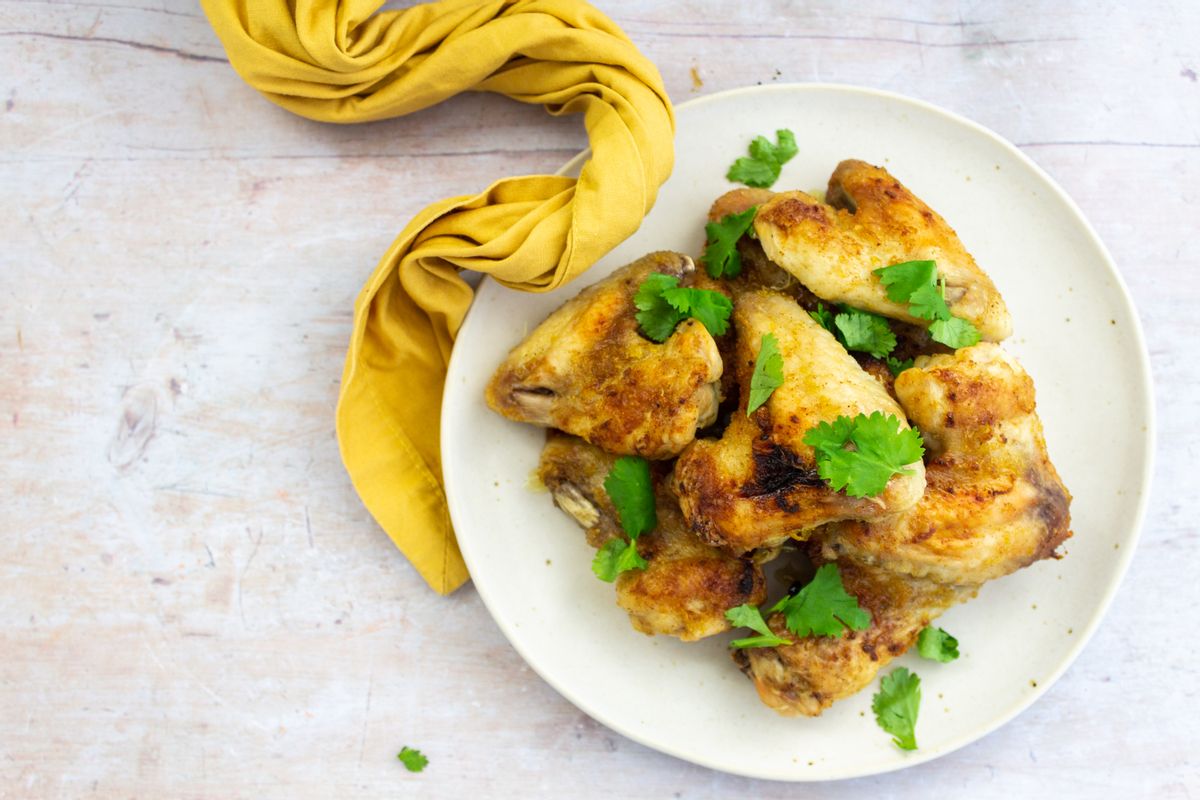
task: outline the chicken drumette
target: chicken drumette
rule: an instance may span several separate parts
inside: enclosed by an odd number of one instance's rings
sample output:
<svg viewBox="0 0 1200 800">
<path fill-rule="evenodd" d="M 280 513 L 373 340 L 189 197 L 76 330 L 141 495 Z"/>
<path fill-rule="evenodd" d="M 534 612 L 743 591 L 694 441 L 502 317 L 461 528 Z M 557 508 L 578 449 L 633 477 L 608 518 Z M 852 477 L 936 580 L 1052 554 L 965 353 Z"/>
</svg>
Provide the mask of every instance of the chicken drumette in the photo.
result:
<svg viewBox="0 0 1200 800">
<path fill-rule="evenodd" d="M 649 563 L 645 569 L 622 572 L 615 581 L 617 604 L 627 612 L 634 628 L 644 633 L 674 636 L 690 642 L 725 631 L 731 628 L 724 615 L 728 609 L 746 603 L 759 604 L 765 600 L 765 579 L 761 568 L 751 557 L 738 557 L 700 541 L 686 526 L 659 466 L 655 482 L 657 526 L 637 539 L 638 553 Z M 603 485 L 616 457 L 575 437 L 551 431 L 539 463 L 538 476 L 549 489 L 556 504 L 584 527 L 589 544 L 598 548 L 614 537 L 624 537 L 615 508 Z"/>
<path fill-rule="evenodd" d="M 676 456 L 694 437 L 697 429 L 714 421 L 720 399 L 719 381 L 724 367 L 715 341 L 702 324 L 693 319 L 684 320 L 664 343 L 655 343 L 639 333 L 634 297 L 642 281 L 654 271 L 680 278 L 680 285 L 720 289 L 699 271 L 688 256 L 661 251 L 641 258 L 581 293 L 551 314 L 503 361 L 486 389 L 486 402 L 494 410 L 510 419 L 554 427 L 582 438 L 610 452 L 659 459 Z"/>
</svg>

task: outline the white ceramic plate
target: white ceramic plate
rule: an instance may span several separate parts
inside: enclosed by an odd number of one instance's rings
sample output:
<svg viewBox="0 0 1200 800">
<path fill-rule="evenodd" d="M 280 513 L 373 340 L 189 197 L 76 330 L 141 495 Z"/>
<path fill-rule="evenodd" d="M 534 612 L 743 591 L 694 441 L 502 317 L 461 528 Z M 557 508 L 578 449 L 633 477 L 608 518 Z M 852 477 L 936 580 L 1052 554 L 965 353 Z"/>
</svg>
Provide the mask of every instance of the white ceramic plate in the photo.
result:
<svg viewBox="0 0 1200 800">
<path fill-rule="evenodd" d="M 676 169 L 640 230 L 572 286 L 544 295 L 517 293 L 485 280 L 460 333 L 446 384 L 442 425 L 444 473 L 453 523 L 476 588 L 501 630 L 533 669 L 570 701 L 601 723 L 647 746 L 714 769 L 762 778 L 803 781 L 863 776 L 922 763 L 978 739 L 1027 707 L 1063 673 L 1099 623 L 1132 556 L 1149 488 L 1153 437 L 1151 385 L 1145 347 L 1132 303 L 1111 259 L 1077 208 L 1052 180 L 1014 147 L 980 126 L 922 102 L 876 91 L 829 85 L 754 87 L 700 98 L 679 107 Z M 545 437 L 540 429 L 503 420 L 483 403 L 484 384 L 511 347 L 558 305 L 613 269 L 655 249 L 673 249 L 697 255 L 703 243 L 703 224 L 710 201 L 731 187 L 723 173 L 754 136 L 786 127 L 796 132 L 800 152 L 785 168 L 776 189 L 822 189 L 837 162 L 852 157 L 883 165 L 947 219 L 1006 297 L 1016 332 L 1006 344 L 1032 374 L 1051 456 L 1073 495 L 1073 530 L 1065 560 L 1044 562 L 986 586 L 976 600 L 949 611 L 939 623 L 959 638 L 963 656 L 944 666 L 909 655 L 896 662 L 920 673 L 924 698 L 917 729 L 920 750 L 904 754 L 875 724 L 869 707 L 875 684 L 816 718 L 782 718 L 766 708 L 726 653 L 727 635 L 692 644 L 636 633 L 614 601 L 612 586 L 592 577 L 591 551 L 575 523 L 527 485 Z"/>
</svg>

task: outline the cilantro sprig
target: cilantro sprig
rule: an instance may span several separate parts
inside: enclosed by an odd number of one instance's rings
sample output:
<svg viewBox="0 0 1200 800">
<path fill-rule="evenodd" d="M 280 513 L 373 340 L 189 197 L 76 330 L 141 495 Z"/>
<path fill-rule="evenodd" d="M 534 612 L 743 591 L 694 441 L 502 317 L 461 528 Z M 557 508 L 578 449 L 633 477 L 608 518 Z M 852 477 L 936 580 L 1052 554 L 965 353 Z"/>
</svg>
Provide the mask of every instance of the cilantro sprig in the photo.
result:
<svg viewBox="0 0 1200 800">
<path fill-rule="evenodd" d="M 741 274 L 741 256 L 736 246 L 741 237 L 748 233 L 753 236 L 752 226 L 758 207 L 754 206 L 742 212 L 726 215 L 718 221 L 706 223 L 706 244 L 701 260 L 710 276 L 715 279 L 724 278 L 734 278 Z"/>
<path fill-rule="evenodd" d="M 890 300 L 897 303 L 908 303 L 911 315 L 933 322 L 928 329 L 933 340 L 956 349 L 977 344 L 981 335 L 972 323 L 951 313 L 945 299 L 945 279 L 938 276 L 935 260 L 918 260 L 895 264 L 873 271 L 883 284 Z"/>
<path fill-rule="evenodd" d="M 896 346 L 897 340 L 886 318 L 869 312 L 840 304 L 836 314 L 819 302 L 817 310 L 809 312 L 810 316 L 832 334 L 848 350 L 864 352 L 881 359 L 887 358 Z"/>
<path fill-rule="evenodd" d="M 912 474 L 905 466 L 920 460 L 924 452 L 923 441 L 918 431 L 912 428 L 901 429 L 899 419 L 876 410 L 869 416 L 860 413 L 853 418 L 839 416 L 832 422 L 821 422 L 805 434 L 803 441 L 814 448 L 819 475 L 836 491 L 843 491 L 851 497 L 869 497 L 882 493 L 891 477 L 896 474 Z"/>
<path fill-rule="evenodd" d="M 783 382 L 783 360 L 778 348 L 778 341 L 772 333 L 767 333 L 762 336 L 759 350 L 752 375 L 746 413 L 748 417 L 758 408 L 764 404 L 771 395 Z"/>
<path fill-rule="evenodd" d="M 624 456 L 617 459 L 604 481 L 604 487 L 616 509 L 621 526 L 629 538 L 612 538 L 598 550 L 592 564 L 592 569 L 597 578 L 612 583 L 621 572 L 633 569 L 645 569 L 649 564 L 637 553 L 636 540 L 641 535 L 657 526 L 657 518 L 654 491 L 648 463 L 645 459 L 633 456 Z"/>
<path fill-rule="evenodd" d="M 668 338 L 680 322 L 689 317 L 698 319 L 713 336 L 721 336 L 727 331 L 729 317 L 732 311 L 732 303 L 728 297 L 717 291 L 684 287 L 680 287 L 677 277 L 652 272 L 640 284 L 634 298 L 635 306 L 639 309 L 635 315 L 643 332 L 653 341 L 662 342 Z"/>
<path fill-rule="evenodd" d="M 882 679 L 879 692 L 874 695 L 872 705 L 878 726 L 886 732 L 892 735 L 894 744 L 904 750 L 917 750 L 915 731 L 921 698 L 920 677 L 901 666 Z"/>
<path fill-rule="evenodd" d="M 783 164 L 792 159 L 798 152 L 798 148 L 793 131 L 779 128 L 776 132 L 776 143 L 772 143 L 764 136 L 756 136 L 749 145 L 749 156 L 738 158 L 727 172 L 727 177 L 730 181 L 743 183 L 751 187 L 762 188 L 770 187 L 779 178 Z"/>
<path fill-rule="evenodd" d="M 820 567 L 810 582 L 793 595 L 785 596 L 769 610 L 782 613 L 788 630 L 800 637 L 812 635 L 838 637 L 848 628 L 852 630 L 865 630 L 871 622 L 871 613 L 860 607 L 856 597 L 846 592 L 838 566 L 834 563 L 827 563 Z"/>
<path fill-rule="evenodd" d="M 419 773 L 428 765 L 428 759 L 419 750 L 404 746 L 397 756 L 398 760 L 402 763 L 409 772 Z"/>
<path fill-rule="evenodd" d="M 730 642 L 730 647 L 738 649 L 761 647 L 771 647 L 794 644 L 791 640 L 778 636 L 771 631 L 758 608 L 749 604 L 744 604 L 727 610 L 725 617 L 733 626 L 749 628 L 760 635 L 756 636 L 736 639 Z"/>
<path fill-rule="evenodd" d="M 959 656 L 957 639 L 941 628 L 927 627 L 920 632 L 917 643 L 918 652 L 921 657 L 931 660 L 946 663 L 956 660 Z"/>
</svg>

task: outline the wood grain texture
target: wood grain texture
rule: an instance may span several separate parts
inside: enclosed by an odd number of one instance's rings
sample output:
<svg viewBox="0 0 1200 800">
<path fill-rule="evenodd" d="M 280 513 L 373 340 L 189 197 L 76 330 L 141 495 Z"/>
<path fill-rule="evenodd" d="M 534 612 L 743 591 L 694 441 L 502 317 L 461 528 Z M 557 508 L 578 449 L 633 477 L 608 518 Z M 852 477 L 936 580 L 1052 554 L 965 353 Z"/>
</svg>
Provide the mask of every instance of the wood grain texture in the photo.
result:
<svg viewBox="0 0 1200 800">
<path fill-rule="evenodd" d="M 1194 461 L 1200 456 L 1200 362 L 1192 355 L 1200 324 L 1200 5 L 1183 0 L 1136 3 L 752 2 L 601 2 L 661 70 L 674 99 L 759 82 L 833 80 L 913 94 L 969 116 L 1019 144 L 1077 200 L 1111 250 L 1141 310 L 1156 375 L 1161 446 L 1150 515 L 1134 565 L 1104 625 L 1071 670 L 1028 712 L 982 741 L 922 767 L 891 775 L 803 789 L 721 775 L 642 748 L 589 720 L 535 676 L 503 639 L 470 586 L 447 599 L 432 594 L 361 508 L 339 463 L 332 417 L 354 295 L 395 232 L 428 201 L 475 190 L 501 175 L 552 170 L 586 143 L 580 124 L 495 98 L 467 95 L 407 119 L 344 128 L 306 122 L 269 105 L 234 75 L 199 10 L 186 0 L 0 1 L 0 579 L 0 797 L 714 797 L 1112 796 L 1182 798 L 1200 794 L 1195 635 L 1200 545 Z M 403 744 L 421 747 L 432 763 L 415 777 L 394 760 Z"/>
</svg>

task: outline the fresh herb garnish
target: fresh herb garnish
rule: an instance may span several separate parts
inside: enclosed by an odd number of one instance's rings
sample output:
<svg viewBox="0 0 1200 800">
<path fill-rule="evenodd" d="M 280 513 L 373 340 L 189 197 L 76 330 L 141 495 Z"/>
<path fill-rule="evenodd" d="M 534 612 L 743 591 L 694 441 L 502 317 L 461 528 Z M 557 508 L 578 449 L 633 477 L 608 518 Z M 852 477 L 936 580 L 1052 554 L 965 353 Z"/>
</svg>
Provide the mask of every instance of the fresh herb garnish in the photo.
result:
<svg viewBox="0 0 1200 800">
<path fill-rule="evenodd" d="M 604 481 L 604 488 L 615 506 L 621 526 L 630 539 L 612 538 L 600 548 L 592 563 L 593 572 L 603 581 L 612 582 L 620 573 L 630 569 L 644 569 L 649 564 L 637 553 L 636 540 L 641 534 L 653 529 L 657 524 L 654 490 L 648 463 L 645 459 L 633 456 L 624 456 L 617 459 Z"/>
<path fill-rule="evenodd" d="M 636 317 L 644 333 L 653 341 L 664 342 L 682 320 L 690 317 L 699 320 L 713 336 L 721 336 L 728 330 L 728 322 L 732 309 L 732 303 L 728 297 L 717 291 L 678 286 L 678 278 L 660 273 L 651 273 L 642 281 L 634 298 L 635 305 L 638 309 Z"/>
<path fill-rule="evenodd" d="M 618 536 L 607 541 L 597 552 L 592 563 L 592 570 L 597 577 L 606 582 L 613 582 L 620 573 L 633 569 L 645 569 L 649 563 L 637 552 L 635 540 L 627 540 Z"/>
<path fill-rule="evenodd" d="M 771 631 L 758 608 L 749 604 L 744 604 L 728 610 L 725 616 L 730 623 L 737 627 L 747 627 L 759 634 L 759 636 L 736 639 L 730 642 L 730 646 L 737 649 L 760 647 L 770 647 L 793 644 L 792 641 L 776 635 Z"/>
<path fill-rule="evenodd" d="M 886 319 L 872 313 L 844 306 L 842 311 L 836 315 L 834 322 L 837 329 L 837 337 L 846 349 L 867 353 L 876 358 L 885 358 L 896 346 L 896 338 Z"/>
<path fill-rule="evenodd" d="M 654 491 L 648 463 L 644 458 L 633 456 L 622 456 L 616 460 L 604 481 L 604 487 L 615 507 L 623 530 L 633 539 L 657 525 Z"/>
<path fill-rule="evenodd" d="M 890 372 L 895 377 L 906 370 L 912 368 L 915 361 L 911 358 L 901 360 L 887 355 L 885 362 Z"/>
<path fill-rule="evenodd" d="M 741 237 L 751 231 L 757 205 L 742 212 L 728 215 L 715 222 L 706 223 L 706 244 L 701 260 L 711 278 L 734 278 L 741 274 L 741 256 L 736 246 Z"/>
<path fill-rule="evenodd" d="M 971 346 L 980 342 L 980 335 L 977 329 L 967 320 L 957 317 L 952 317 L 947 320 L 938 320 L 932 323 L 929 329 L 931 338 L 954 349 Z"/>
<path fill-rule="evenodd" d="M 798 148 L 793 132 L 787 129 L 776 130 L 776 143 L 772 144 L 768 139 L 759 135 L 749 144 L 749 157 L 738 158 L 727 172 L 727 177 L 730 181 L 743 183 L 752 187 L 763 188 L 770 187 L 779 177 L 784 164 L 796 155 Z"/>
<path fill-rule="evenodd" d="M 833 335 L 847 350 L 865 352 L 876 358 L 886 358 L 896 346 L 896 338 L 886 318 L 869 312 L 844 305 L 839 306 L 836 315 L 822 303 L 818 303 L 816 310 L 808 312 L 814 320 Z"/>
<path fill-rule="evenodd" d="M 894 744 L 904 750 L 916 750 L 915 727 L 918 716 L 921 697 L 919 676 L 900 666 L 881 680 L 880 691 L 873 696 L 872 707 L 879 727 L 893 736 Z"/>
<path fill-rule="evenodd" d="M 945 278 L 939 279 L 935 262 L 931 260 L 919 260 L 899 263 L 872 271 L 881 279 L 890 300 L 897 303 L 907 303 L 913 316 L 930 321 L 929 333 L 933 340 L 956 349 L 977 344 L 981 335 L 971 322 L 952 315 L 945 300 Z"/>
<path fill-rule="evenodd" d="M 404 746 L 397 756 L 398 760 L 401 761 L 407 770 L 415 773 L 420 772 L 428 765 L 428 760 L 419 750 Z"/>
<path fill-rule="evenodd" d="M 881 494 L 894 474 L 911 474 L 904 466 L 921 460 L 924 451 L 922 438 L 915 428 L 900 428 L 900 422 L 896 417 L 876 411 L 869 416 L 860 413 L 854 419 L 842 415 L 832 422 L 822 422 L 807 432 L 803 441 L 814 448 L 819 475 L 835 490 L 853 497 L 867 497 Z"/>
<path fill-rule="evenodd" d="M 840 636 L 846 629 L 863 630 L 870 626 L 871 618 L 870 612 L 860 607 L 856 598 L 846 592 L 838 566 L 834 563 L 826 563 L 818 569 L 812 581 L 793 595 L 786 596 L 771 608 L 771 612 L 783 612 L 787 629 L 798 636 L 816 635 L 833 637 Z"/>
<path fill-rule="evenodd" d="M 959 657 L 958 640 L 941 628 L 927 627 L 920 632 L 917 643 L 918 652 L 920 656 L 927 659 L 945 663 L 951 662 Z"/>
<path fill-rule="evenodd" d="M 835 321 L 834 315 L 824 304 L 819 302 L 815 311 L 810 311 L 809 314 L 816 322 L 836 336 Z"/>
<path fill-rule="evenodd" d="M 748 416 L 767 401 L 775 389 L 783 384 L 783 362 L 776 337 L 771 333 L 765 333 L 762 337 L 752 376 L 746 414 Z"/>
</svg>

